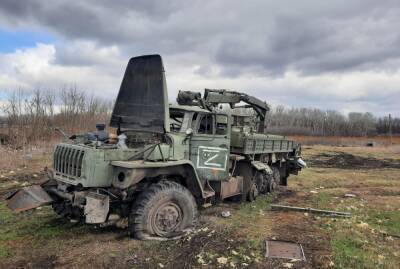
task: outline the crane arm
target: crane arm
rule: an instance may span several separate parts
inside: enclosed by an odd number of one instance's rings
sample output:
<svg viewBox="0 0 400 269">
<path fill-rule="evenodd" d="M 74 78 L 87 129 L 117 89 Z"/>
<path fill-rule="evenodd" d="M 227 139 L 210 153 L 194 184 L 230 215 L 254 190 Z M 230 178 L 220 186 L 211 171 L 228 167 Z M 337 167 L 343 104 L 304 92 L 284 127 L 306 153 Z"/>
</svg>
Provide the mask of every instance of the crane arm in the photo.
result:
<svg viewBox="0 0 400 269">
<path fill-rule="evenodd" d="M 178 103 L 182 105 L 196 105 L 211 111 L 220 104 L 229 104 L 232 109 L 235 108 L 235 105 L 241 102 L 247 103 L 247 107 L 253 108 L 256 112 L 260 118 L 261 122 L 259 129 L 260 132 L 264 132 L 265 126 L 265 121 L 266 113 L 270 110 L 269 105 L 265 102 L 255 97 L 248 95 L 244 93 L 222 89 L 205 89 L 203 99 L 200 93 L 196 92 L 186 91 L 180 91 L 177 99 Z"/>
</svg>

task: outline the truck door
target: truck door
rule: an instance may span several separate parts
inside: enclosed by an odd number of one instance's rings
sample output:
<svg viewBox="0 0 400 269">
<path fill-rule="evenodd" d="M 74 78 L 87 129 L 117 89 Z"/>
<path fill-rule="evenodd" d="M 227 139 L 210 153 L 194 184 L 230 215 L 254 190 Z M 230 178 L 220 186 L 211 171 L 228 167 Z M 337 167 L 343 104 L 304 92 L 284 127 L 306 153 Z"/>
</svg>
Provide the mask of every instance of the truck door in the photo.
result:
<svg viewBox="0 0 400 269">
<path fill-rule="evenodd" d="M 230 127 L 228 123 L 228 116 L 223 114 L 207 113 L 195 113 L 193 117 L 192 124 L 193 134 L 190 141 L 190 158 L 196 168 L 199 177 L 203 180 L 229 180 L 229 167 L 228 167 L 230 144 Z"/>
</svg>

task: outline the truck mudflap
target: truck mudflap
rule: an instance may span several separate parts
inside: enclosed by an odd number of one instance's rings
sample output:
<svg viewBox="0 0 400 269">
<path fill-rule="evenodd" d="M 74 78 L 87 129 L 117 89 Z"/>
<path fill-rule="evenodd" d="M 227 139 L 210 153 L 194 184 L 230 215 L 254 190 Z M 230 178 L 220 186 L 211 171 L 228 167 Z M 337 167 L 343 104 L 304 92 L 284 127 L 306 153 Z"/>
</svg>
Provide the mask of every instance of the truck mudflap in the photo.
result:
<svg viewBox="0 0 400 269">
<path fill-rule="evenodd" d="M 297 165 L 301 167 L 302 168 L 306 168 L 307 166 L 306 162 L 300 158 L 298 158 L 297 161 Z"/>
<path fill-rule="evenodd" d="M 28 186 L 16 191 L 7 197 L 6 200 L 7 205 L 12 211 L 16 212 L 20 212 L 25 211 L 39 207 L 45 205 L 50 204 L 54 201 L 45 190 L 39 185 L 31 185 L 33 186 Z"/>
</svg>

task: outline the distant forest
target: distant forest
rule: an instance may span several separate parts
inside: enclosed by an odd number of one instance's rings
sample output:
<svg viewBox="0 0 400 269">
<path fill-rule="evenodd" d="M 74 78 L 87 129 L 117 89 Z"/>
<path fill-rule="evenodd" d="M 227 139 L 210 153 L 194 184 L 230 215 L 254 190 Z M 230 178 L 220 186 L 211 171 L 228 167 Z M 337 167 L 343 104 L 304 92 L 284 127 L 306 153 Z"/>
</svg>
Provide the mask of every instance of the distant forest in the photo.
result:
<svg viewBox="0 0 400 269">
<path fill-rule="evenodd" d="M 313 108 L 286 108 L 283 106 L 279 106 L 268 113 L 268 129 L 273 133 L 279 133 L 289 135 L 304 135 L 327 136 L 362 136 L 385 135 L 390 133 L 395 134 L 400 134 L 400 118 L 393 118 L 389 119 L 389 115 L 382 117 L 377 117 L 370 113 L 349 112 L 348 116 L 333 110 L 324 110 Z"/>
<path fill-rule="evenodd" d="M 59 127 L 69 133 L 77 133 L 93 130 L 96 122 L 103 122 L 108 123 L 115 99 L 106 100 L 93 96 L 88 96 L 85 92 L 73 87 L 55 91 L 36 90 L 28 94 L 20 90 L 11 92 L 4 105 L 0 108 L 3 115 L 0 124 L 0 133 L 7 134 L 11 143 L 24 144 L 40 140 L 48 140 L 55 136 L 54 127 Z M 335 136 L 362 136 L 385 135 L 389 134 L 391 129 L 392 134 L 400 134 L 400 118 L 377 117 L 370 113 L 351 112 L 347 116 L 337 111 L 311 108 L 286 108 L 280 105 L 270 111 L 267 116 L 268 132 L 286 135 Z"/>
</svg>

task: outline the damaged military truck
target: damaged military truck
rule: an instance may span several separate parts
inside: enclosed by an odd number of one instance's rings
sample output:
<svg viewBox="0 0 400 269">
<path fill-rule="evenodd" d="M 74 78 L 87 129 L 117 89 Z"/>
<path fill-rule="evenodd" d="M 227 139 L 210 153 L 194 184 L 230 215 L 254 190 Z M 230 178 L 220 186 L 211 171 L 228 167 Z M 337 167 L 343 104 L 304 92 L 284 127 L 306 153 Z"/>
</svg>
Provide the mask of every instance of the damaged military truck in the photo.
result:
<svg viewBox="0 0 400 269">
<path fill-rule="evenodd" d="M 128 64 L 112 114 L 110 123 L 117 135 L 108 135 L 103 126 L 95 132 L 83 135 L 74 135 L 54 147 L 53 164 L 47 181 L 40 185 L 26 187 L 9 195 L 7 199 L 8 206 L 15 211 L 24 211 L 46 204 L 51 204 L 57 214 L 67 218 L 93 224 L 111 224 L 128 217 L 128 228 L 131 235 L 137 238 L 171 238 L 191 229 L 196 223 L 198 207 L 206 207 L 225 199 L 233 197 L 242 201 L 255 199 L 260 194 L 271 192 L 279 185 L 286 185 L 289 174 L 297 174 L 305 165 L 301 158 L 301 146 L 283 136 L 269 135 L 266 123 L 266 114 L 269 108 L 265 102 L 246 94 L 233 91 L 205 89 L 204 94 L 180 90 L 176 105 L 169 104 L 163 63 L 160 55 L 146 55 L 132 58 Z"/>
</svg>

